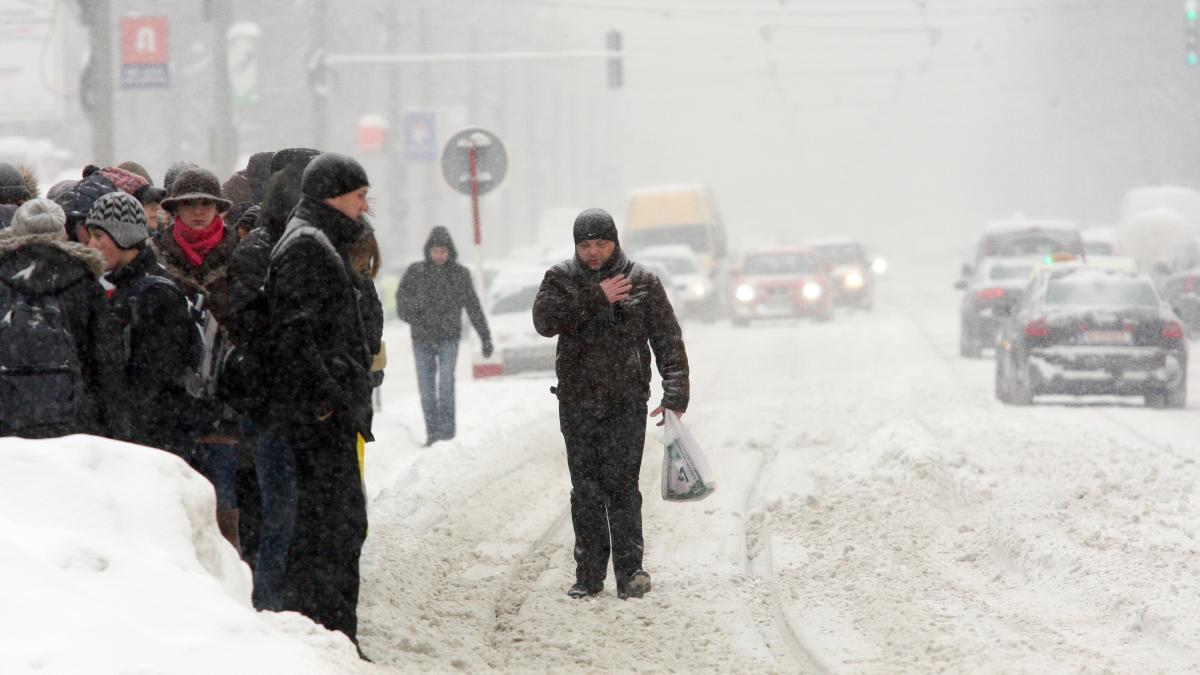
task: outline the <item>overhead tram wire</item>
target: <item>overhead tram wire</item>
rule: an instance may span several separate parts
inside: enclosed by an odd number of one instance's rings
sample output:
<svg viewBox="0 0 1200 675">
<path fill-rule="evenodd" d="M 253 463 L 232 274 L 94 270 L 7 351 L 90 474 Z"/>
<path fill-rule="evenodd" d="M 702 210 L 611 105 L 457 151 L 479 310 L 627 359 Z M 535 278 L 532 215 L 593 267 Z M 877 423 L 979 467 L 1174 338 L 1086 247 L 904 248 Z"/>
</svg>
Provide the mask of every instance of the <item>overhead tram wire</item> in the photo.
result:
<svg viewBox="0 0 1200 675">
<path fill-rule="evenodd" d="M 875 8 L 851 10 L 841 9 L 793 9 L 785 6 L 780 8 L 750 8 L 734 5 L 701 7 L 682 5 L 653 5 L 641 3 L 621 2 L 606 3 L 598 0 L 510 0 L 514 3 L 566 10 L 581 10 L 662 15 L 776 17 L 819 18 L 900 16 L 909 17 L 916 15 L 927 17 L 1017 15 L 1034 12 L 1063 11 L 1093 12 L 1100 11 L 1145 11 L 1147 7 L 1122 0 L 1094 0 L 1090 2 L 1074 0 L 979 7 L 917 7 L 902 9 L 879 9 Z"/>
</svg>

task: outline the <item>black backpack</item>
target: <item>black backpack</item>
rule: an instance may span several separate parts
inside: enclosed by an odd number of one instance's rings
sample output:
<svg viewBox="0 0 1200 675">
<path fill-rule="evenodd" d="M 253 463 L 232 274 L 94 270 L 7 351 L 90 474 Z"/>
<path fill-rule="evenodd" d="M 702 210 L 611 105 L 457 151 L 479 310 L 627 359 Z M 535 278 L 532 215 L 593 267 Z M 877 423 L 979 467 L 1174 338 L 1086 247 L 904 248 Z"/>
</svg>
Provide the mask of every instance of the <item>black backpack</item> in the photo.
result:
<svg viewBox="0 0 1200 675">
<path fill-rule="evenodd" d="M 194 300 L 188 299 L 173 281 L 163 276 L 148 274 L 136 280 L 132 286 L 129 298 L 130 320 L 123 331 L 126 361 L 131 353 L 131 332 L 141 321 L 138 307 L 141 295 L 154 285 L 166 285 L 176 290 L 182 302 L 187 302 L 192 330 L 188 330 L 188 343 L 185 350 L 186 360 L 179 384 L 179 391 L 187 393 L 172 404 L 179 408 L 179 428 L 186 433 L 202 434 L 213 429 L 221 418 L 223 407 L 217 392 L 224 349 L 224 345 L 215 320 L 203 305 L 203 295 Z"/>
<path fill-rule="evenodd" d="M 76 430 L 84 402 L 85 392 L 81 361 L 62 298 L 54 294 L 27 296 L 0 280 L 0 352 L 0 434 L 35 438 L 61 435 Z"/>
</svg>

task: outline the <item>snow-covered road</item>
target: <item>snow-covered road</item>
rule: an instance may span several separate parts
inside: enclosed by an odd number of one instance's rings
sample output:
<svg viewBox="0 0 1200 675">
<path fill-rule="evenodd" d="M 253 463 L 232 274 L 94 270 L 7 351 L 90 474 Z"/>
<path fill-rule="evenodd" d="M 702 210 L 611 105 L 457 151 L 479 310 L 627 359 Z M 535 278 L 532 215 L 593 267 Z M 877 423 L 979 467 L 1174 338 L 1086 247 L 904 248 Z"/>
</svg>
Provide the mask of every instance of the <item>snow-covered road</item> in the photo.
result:
<svg viewBox="0 0 1200 675">
<path fill-rule="evenodd" d="M 1200 418 L 1194 410 L 1146 410 L 1135 400 L 1047 400 L 1032 408 L 1005 407 L 992 397 L 992 361 L 957 357 L 957 295 L 950 288 L 954 269 L 907 268 L 882 285 L 876 312 L 841 314 L 831 323 L 790 322 L 742 328 L 688 323 L 685 334 L 693 369 L 693 405 L 685 420 L 708 452 L 721 488 L 704 503 L 666 504 L 658 496 L 661 447 L 654 427 L 648 437 L 642 475 L 648 568 L 655 590 L 642 600 L 617 600 L 611 577 L 603 595 L 579 602 L 564 595 L 573 578 L 567 473 L 550 377 L 470 381 L 465 343 L 459 378 L 459 436 L 425 450 L 405 327 L 389 326 L 390 369 L 376 443 L 368 449 L 371 530 L 364 554 L 360 618 L 363 648 L 385 671 L 590 671 L 853 672 L 1174 671 L 1200 668 L 1200 618 L 1195 495 Z"/>
</svg>

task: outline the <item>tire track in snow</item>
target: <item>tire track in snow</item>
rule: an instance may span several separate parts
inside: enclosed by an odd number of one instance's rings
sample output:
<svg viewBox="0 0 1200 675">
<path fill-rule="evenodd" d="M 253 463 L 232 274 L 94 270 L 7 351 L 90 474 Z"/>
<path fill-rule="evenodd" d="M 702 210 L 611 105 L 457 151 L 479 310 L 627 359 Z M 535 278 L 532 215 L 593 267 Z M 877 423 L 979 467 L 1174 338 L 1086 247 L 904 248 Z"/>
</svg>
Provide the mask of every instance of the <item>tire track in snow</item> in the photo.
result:
<svg viewBox="0 0 1200 675">
<path fill-rule="evenodd" d="M 768 632 L 760 625 L 759 630 L 767 644 L 774 647 L 781 642 L 792 662 L 787 670 L 810 673 L 826 673 L 831 672 L 816 657 L 792 625 L 780 601 L 781 589 L 774 572 L 773 555 L 773 544 L 769 512 L 763 509 L 751 510 L 757 504 L 762 505 L 766 482 L 770 479 L 779 452 L 776 448 L 768 453 L 764 452 L 751 489 L 747 494 L 743 510 L 744 562 L 747 575 L 757 579 L 759 601 L 768 607 L 770 623 Z M 750 607 L 751 614 L 756 616 L 760 614 L 755 607 Z"/>
</svg>

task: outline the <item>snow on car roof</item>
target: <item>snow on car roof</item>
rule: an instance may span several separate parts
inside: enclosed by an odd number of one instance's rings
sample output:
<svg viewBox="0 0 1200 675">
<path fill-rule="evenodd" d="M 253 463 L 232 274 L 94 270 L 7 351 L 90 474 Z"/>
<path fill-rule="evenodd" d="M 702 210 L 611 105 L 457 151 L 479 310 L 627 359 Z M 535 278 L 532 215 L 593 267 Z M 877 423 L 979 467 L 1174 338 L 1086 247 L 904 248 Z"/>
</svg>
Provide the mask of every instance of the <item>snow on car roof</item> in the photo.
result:
<svg viewBox="0 0 1200 675">
<path fill-rule="evenodd" d="M 1060 231 L 1079 231 L 1078 225 L 1070 221 L 1047 219 L 1038 219 L 1017 218 L 1013 219 L 994 221 L 987 223 L 984 229 L 984 234 L 1000 234 L 1010 232 L 1018 232 L 1031 229 L 1053 230 Z"/>
<path fill-rule="evenodd" d="M 690 246 L 679 244 L 673 244 L 671 245 L 658 245 L 640 249 L 636 252 L 636 256 L 640 258 L 665 257 L 679 257 L 693 259 L 697 258 L 695 251 Z"/>
<path fill-rule="evenodd" d="M 666 184 L 647 186 L 633 190 L 632 195 L 654 194 L 658 194 L 670 192 L 693 192 L 704 189 L 704 185 L 700 183 L 677 183 L 673 184 Z"/>
<path fill-rule="evenodd" d="M 838 236 L 834 237 L 827 237 L 808 239 L 803 242 L 803 246 L 812 247 L 842 245 L 862 245 L 855 238 L 846 236 Z"/>
<path fill-rule="evenodd" d="M 1051 275 L 1052 279 L 1057 282 L 1078 283 L 1086 283 L 1105 280 L 1119 279 L 1143 281 L 1147 283 L 1153 283 L 1149 276 L 1145 273 L 1106 268 L 1084 263 L 1066 263 L 1046 268 L 1045 272 Z"/>
</svg>

